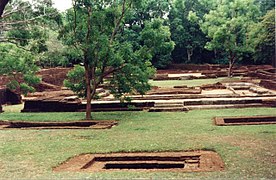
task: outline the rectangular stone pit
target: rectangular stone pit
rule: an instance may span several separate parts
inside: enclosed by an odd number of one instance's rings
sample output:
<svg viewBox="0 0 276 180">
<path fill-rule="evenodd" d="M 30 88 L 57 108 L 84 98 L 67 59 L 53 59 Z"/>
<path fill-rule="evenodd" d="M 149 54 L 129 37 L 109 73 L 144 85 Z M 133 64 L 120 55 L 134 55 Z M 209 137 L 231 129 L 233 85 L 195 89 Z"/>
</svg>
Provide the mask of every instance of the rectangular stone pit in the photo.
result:
<svg viewBox="0 0 276 180">
<path fill-rule="evenodd" d="M 0 129 L 108 129 L 113 127 L 113 126 L 118 124 L 118 122 L 116 121 L 111 120 L 108 120 L 104 121 L 81 121 L 61 122 L 34 122 L 14 121 L 0 121 Z"/>
<path fill-rule="evenodd" d="M 219 155 L 214 152 L 208 151 L 197 151 L 195 152 L 174 152 L 152 153 L 123 153 L 101 154 L 91 154 L 81 155 L 70 159 L 57 167 L 53 168 L 54 171 L 79 171 L 83 172 L 112 171 L 124 170 L 131 171 L 129 170 L 136 171 L 181 171 L 185 172 L 212 171 L 216 171 L 223 170 L 224 165 Z"/>
<path fill-rule="evenodd" d="M 215 117 L 214 120 L 215 124 L 219 126 L 224 126 L 241 125 L 259 125 L 272 124 L 276 124 L 276 116 L 250 116 L 246 117 L 246 116 L 244 117 Z"/>
</svg>

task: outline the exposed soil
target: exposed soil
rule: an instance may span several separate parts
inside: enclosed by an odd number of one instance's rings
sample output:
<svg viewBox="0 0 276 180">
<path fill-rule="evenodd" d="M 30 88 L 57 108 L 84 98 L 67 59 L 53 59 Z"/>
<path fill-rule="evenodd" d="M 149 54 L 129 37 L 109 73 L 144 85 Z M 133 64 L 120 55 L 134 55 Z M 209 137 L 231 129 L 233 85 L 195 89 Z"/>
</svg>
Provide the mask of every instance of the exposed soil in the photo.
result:
<svg viewBox="0 0 276 180">
<path fill-rule="evenodd" d="M 257 125 L 272 124 L 276 124 L 276 116 L 250 116 L 248 117 L 215 117 L 214 120 L 215 124 L 219 126 L 223 126 L 238 125 Z"/>
<path fill-rule="evenodd" d="M 67 73 L 73 68 L 61 68 L 57 67 L 55 68 L 43 69 L 38 72 L 37 75 L 41 77 L 43 82 L 58 86 L 63 86 L 63 82 L 66 78 L 67 77 Z"/>
<path fill-rule="evenodd" d="M 113 127 L 113 126 L 118 124 L 118 121 L 110 120 L 107 120 L 103 121 L 81 121 L 61 122 L 34 122 L 14 121 L 0 121 L 0 129 L 8 129 L 12 128 L 27 129 L 108 129 Z"/>
<path fill-rule="evenodd" d="M 52 169 L 55 171 L 75 171 L 86 172 L 109 171 L 127 170 L 136 171 L 174 171 L 189 172 L 212 171 L 220 171 L 224 169 L 224 164 L 222 160 L 218 154 L 214 152 L 210 151 L 190 151 L 188 152 L 173 152 L 151 153 L 122 153 L 100 154 L 89 154 L 81 155 L 74 157 L 63 163 L 59 166 Z"/>
</svg>

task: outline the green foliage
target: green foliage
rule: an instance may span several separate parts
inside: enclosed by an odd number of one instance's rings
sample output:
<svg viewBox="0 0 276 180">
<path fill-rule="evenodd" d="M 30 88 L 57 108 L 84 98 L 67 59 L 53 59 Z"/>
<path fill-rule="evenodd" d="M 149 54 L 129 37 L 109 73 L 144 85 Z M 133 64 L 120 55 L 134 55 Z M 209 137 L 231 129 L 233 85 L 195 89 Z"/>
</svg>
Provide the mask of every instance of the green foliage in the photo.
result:
<svg viewBox="0 0 276 180">
<path fill-rule="evenodd" d="M 65 67 L 67 63 L 68 64 L 65 58 L 62 53 L 58 50 L 53 50 L 55 51 L 49 51 L 42 53 L 39 57 L 38 63 L 40 66 L 45 68 L 45 67 L 49 68 L 53 67 L 62 66 L 64 65 Z"/>
<path fill-rule="evenodd" d="M 125 7 L 129 9 L 122 9 L 122 2 L 115 4 L 112 2 L 106 2 L 107 4 L 100 2 L 93 3 L 89 1 L 75 1 L 75 5 L 73 9 L 69 10 L 66 15 L 65 24 L 59 36 L 70 49 L 76 48 L 75 53 L 77 57 L 82 57 L 82 61 L 85 67 L 85 71 L 81 71 L 78 65 L 70 76 L 72 76 L 64 83 L 80 95 L 84 95 L 88 85 L 92 87 L 91 93 L 93 98 L 96 95 L 95 90 L 107 75 L 110 75 L 112 78 L 110 82 L 111 91 L 116 97 L 120 97 L 122 94 L 132 92 L 144 94 L 150 87 L 147 81 L 149 77 L 153 75 L 154 69 L 150 62 L 153 55 L 160 53 L 161 50 L 153 51 L 154 48 L 141 44 L 141 29 L 136 33 L 135 27 L 124 24 L 126 20 L 124 14 L 129 13 L 131 1 L 126 1 Z M 91 83 L 89 84 L 85 83 L 86 86 L 81 85 L 84 81 L 84 72 L 88 72 Z M 169 29 L 163 27 L 161 21 L 155 30 L 167 31 Z M 166 41 L 170 37 L 165 38 L 158 34 L 162 41 Z M 79 80 L 80 86 L 76 84 L 75 80 Z M 80 80 L 79 73 L 83 73 Z M 166 47 L 162 47 L 165 52 Z M 165 34 L 169 36 L 169 32 Z"/>
<path fill-rule="evenodd" d="M 139 4 L 137 4 L 131 9 L 127 12 L 126 17 L 128 24 L 133 25 L 138 25 L 142 27 L 140 28 L 143 28 L 145 21 L 149 21 L 156 18 L 162 18 L 166 17 L 171 7 L 171 4 L 169 0 L 140 0 Z"/>
<path fill-rule="evenodd" d="M 271 10 L 275 8 L 275 0 L 256 0 L 256 4 L 257 2 L 260 6 L 260 8 L 262 15 L 264 15 L 268 12 L 267 11 Z"/>
<path fill-rule="evenodd" d="M 83 62 L 82 55 L 82 51 L 79 49 L 77 49 L 73 47 L 69 46 L 65 46 L 63 50 L 63 54 L 62 52 L 65 62 L 67 62 L 66 66 L 67 65 L 74 64 L 81 64 L 79 63 Z"/>
<path fill-rule="evenodd" d="M 6 75 L 10 78 L 10 82 L 7 86 L 12 90 L 17 91 L 21 93 L 26 94 L 29 92 L 34 92 L 34 88 L 32 87 L 40 82 L 40 80 L 35 74 L 35 73 L 38 69 L 38 68 L 34 63 L 34 59 L 33 55 L 19 48 L 18 48 L 14 45 L 9 44 L 3 45 L 5 44 L 0 44 L 0 75 Z"/>
<path fill-rule="evenodd" d="M 241 60 L 245 54 L 253 52 L 253 49 L 248 42 L 248 34 L 250 31 L 251 25 L 257 22 L 259 14 L 259 8 L 255 5 L 253 0 L 233 0 L 229 1 L 221 1 L 214 10 L 212 10 L 207 14 L 204 15 L 204 20 L 200 25 L 203 31 L 211 39 L 207 43 L 205 47 L 210 50 L 215 50 L 224 53 L 228 58 L 230 66 L 230 71 L 232 66 L 237 60 Z"/>
<path fill-rule="evenodd" d="M 204 46 L 207 40 L 206 36 L 201 30 L 197 22 L 209 10 L 204 1 L 192 0 L 177 0 L 173 2 L 173 5 L 170 11 L 169 17 L 170 23 L 170 30 L 172 34 L 172 40 L 175 42 L 176 46 L 173 52 L 173 58 L 175 62 L 193 63 L 202 61 L 203 58 L 206 59 L 206 55 L 204 58 L 203 56 Z M 194 53 L 196 52 L 202 52 L 200 53 Z"/>
<path fill-rule="evenodd" d="M 253 45 L 255 49 L 254 57 L 255 63 L 260 64 L 275 64 L 275 9 L 271 9 L 273 10 L 268 11 L 267 14 L 262 17 L 262 21 L 258 23 L 253 24 L 251 29 L 250 36 L 250 41 Z"/>
<path fill-rule="evenodd" d="M 73 70 L 69 71 L 68 75 L 67 73 L 67 78 L 64 82 L 64 85 L 76 93 L 81 97 L 85 97 L 86 95 L 85 75 L 85 69 L 82 67 L 78 65 L 76 66 L 75 66 Z"/>
<path fill-rule="evenodd" d="M 125 22 L 129 27 L 124 29 L 124 35 L 127 39 L 127 40 L 132 42 L 133 49 L 139 49 L 139 47 L 148 44 L 151 52 L 152 57 L 150 61 L 151 61 L 155 68 L 165 68 L 171 61 L 171 53 L 174 48 L 174 43 L 171 39 L 171 35 L 170 30 L 168 27 L 169 23 L 167 17 L 169 10 L 171 6 L 169 0 L 161 0 L 157 1 L 153 0 L 141 0 L 139 6 L 135 6 L 126 13 Z M 144 37 L 141 37 L 141 33 L 144 34 Z M 159 44 L 154 42 L 159 41 Z M 148 42 L 153 41 L 152 44 Z"/>
<path fill-rule="evenodd" d="M 162 24 L 164 24 L 163 20 L 159 19 L 153 19 L 152 21 L 148 21 L 145 23 L 145 27 L 142 31 L 141 33 L 141 37 L 143 44 L 147 46 L 151 51 L 152 57 L 152 62 L 155 67 L 160 68 L 165 68 L 171 61 L 171 53 L 174 48 L 174 43 L 171 39 L 170 37 L 171 35 L 169 27 Z"/>
<path fill-rule="evenodd" d="M 145 62 L 146 66 L 145 66 L 141 68 L 141 64 L 129 64 L 125 66 L 124 67 L 121 71 L 120 73 L 114 74 L 114 76 L 110 82 L 110 87 L 111 93 L 115 95 L 116 98 L 119 98 L 126 93 L 138 93 L 143 95 L 144 94 L 149 90 L 150 90 L 150 86 L 148 83 L 149 76 L 151 76 L 150 72 L 152 71 L 151 64 L 150 62 Z"/>
<path fill-rule="evenodd" d="M 35 0 L 31 2 L 27 1 L 18 0 L 11 1 L 6 8 L 6 13 L 4 13 L 3 18 L 0 18 L 0 31 L 3 31 L 5 33 L 0 33 L 0 42 L 7 42 L 16 44 L 20 46 L 23 46 L 28 49 L 35 53 L 39 53 L 47 51 L 48 49 L 46 45 L 46 42 L 48 38 L 48 28 L 57 29 L 61 22 L 61 16 L 57 9 L 53 8 L 51 0 Z"/>
</svg>

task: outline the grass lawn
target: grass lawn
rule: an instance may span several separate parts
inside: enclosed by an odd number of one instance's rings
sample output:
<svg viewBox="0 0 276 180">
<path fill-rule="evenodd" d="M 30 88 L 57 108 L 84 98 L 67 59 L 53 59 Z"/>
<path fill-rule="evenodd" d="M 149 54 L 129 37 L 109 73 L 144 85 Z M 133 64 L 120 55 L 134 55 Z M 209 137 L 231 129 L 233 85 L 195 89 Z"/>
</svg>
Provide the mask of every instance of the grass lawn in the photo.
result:
<svg viewBox="0 0 276 180">
<path fill-rule="evenodd" d="M 203 85 L 204 84 L 213 84 L 224 80 L 228 80 L 232 81 L 238 79 L 240 79 L 240 77 L 236 77 L 234 78 L 219 78 L 207 79 L 203 79 L 185 80 L 172 80 L 156 81 L 150 80 L 149 83 L 153 86 L 166 87 L 170 87 L 183 85 L 187 85 L 188 87 L 199 86 Z"/>
<path fill-rule="evenodd" d="M 208 179 L 221 178 L 237 179 L 252 178 L 261 178 L 276 179 L 276 125 L 262 125 L 240 126 L 219 127 L 212 125 L 212 118 L 216 116 L 261 115 L 276 115 L 275 109 L 271 108 L 247 108 L 248 109 L 202 110 L 199 111 L 163 113 L 135 112 L 124 112 L 94 113 L 94 118 L 98 120 L 119 120 L 119 125 L 107 130 L 0 130 L 0 179 L 27 179 L 31 178 L 36 179 L 77 179 L 92 178 L 105 179 L 116 178 L 120 179 L 133 178 L 141 178 L 160 179 L 175 178 L 179 179 L 186 178 Z M 219 153 L 225 162 L 226 170 L 219 172 L 181 173 L 173 172 L 132 172 L 128 171 L 114 172 L 83 173 L 69 172 L 56 173 L 52 171 L 52 167 L 54 167 L 65 161 L 69 158 L 80 154 L 89 153 L 132 152 L 138 152 L 147 151 L 151 152 L 164 151 L 171 151 L 200 150 L 198 149 L 213 150 Z M 53 121 L 80 120 L 84 118 L 84 113 L 25 113 L 13 112 L 11 107 L 8 112 L 0 114 L 0 120 L 49 121 Z"/>
</svg>

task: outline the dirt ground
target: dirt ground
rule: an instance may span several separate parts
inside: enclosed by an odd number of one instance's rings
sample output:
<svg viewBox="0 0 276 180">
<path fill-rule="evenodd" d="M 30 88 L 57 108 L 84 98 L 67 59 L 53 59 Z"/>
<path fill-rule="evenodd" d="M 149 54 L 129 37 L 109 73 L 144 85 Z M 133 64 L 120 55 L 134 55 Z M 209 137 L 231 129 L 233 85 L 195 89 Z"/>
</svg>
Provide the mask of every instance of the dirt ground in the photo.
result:
<svg viewBox="0 0 276 180">
<path fill-rule="evenodd" d="M 126 165 L 130 164 L 141 163 L 144 165 L 157 164 L 163 165 L 164 163 L 176 165 L 174 164 L 179 163 L 185 164 L 185 168 L 160 168 L 151 168 L 147 169 L 142 167 L 132 169 L 124 168 L 122 169 L 129 171 L 173 171 L 180 172 L 178 171 L 189 172 L 214 171 L 220 171 L 224 169 L 224 164 L 222 160 L 218 154 L 214 152 L 210 151 L 190 151 L 186 152 L 171 152 L 149 153 L 122 153 L 100 154 L 89 154 L 81 155 L 74 157 L 63 163 L 59 166 L 52 169 L 55 171 L 83 171 L 87 172 L 110 171 L 114 171 L 123 170 L 119 168 L 111 169 L 104 168 L 109 164 L 121 164 Z"/>
</svg>

